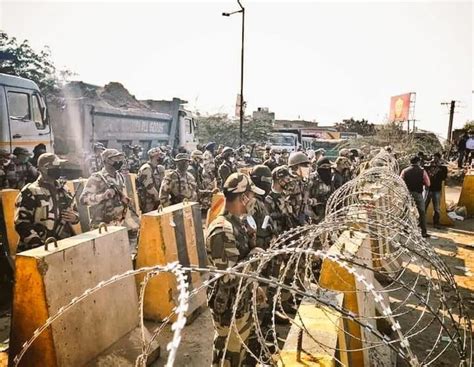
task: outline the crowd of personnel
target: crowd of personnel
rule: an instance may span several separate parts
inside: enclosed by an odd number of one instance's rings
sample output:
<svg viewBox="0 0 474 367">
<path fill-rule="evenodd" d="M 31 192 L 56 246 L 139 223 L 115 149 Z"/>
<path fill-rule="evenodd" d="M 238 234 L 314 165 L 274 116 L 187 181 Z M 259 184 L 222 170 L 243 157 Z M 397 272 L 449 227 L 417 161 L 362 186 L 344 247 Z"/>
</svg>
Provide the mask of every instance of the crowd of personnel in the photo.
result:
<svg viewBox="0 0 474 367">
<path fill-rule="evenodd" d="M 249 150 L 244 145 L 238 149 L 219 146 L 212 141 L 204 146 L 190 152 L 180 147 L 175 153 L 165 146 L 151 148 L 147 153 L 147 161 L 140 164 L 137 170 L 136 185 L 140 210 L 145 213 L 187 200 L 200 203 L 203 213 L 209 209 L 213 193 L 222 192 L 225 198 L 225 208 L 209 225 L 206 231 L 206 246 L 209 264 L 220 269 L 227 269 L 270 247 L 273 239 L 285 231 L 306 224 L 319 222 L 324 218 L 326 203 L 332 193 L 357 175 L 380 150 L 365 146 L 361 149 L 342 149 L 333 163 L 324 154 L 324 150 L 306 151 L 302 148 L 290 153 L 265 146 L 260 164 L 254 164 L 249 158 Z M 22 189 L 16 201 L 15 226 L 20 238 L 18 252 L 44 245 L 47 238 L 63 239 L 74 235 L 73 225 L 80 221 L 73 194 L 68 191 L 61 179 L 61 168 L 64 161 L 41 147 L 32 155 L 22 148 L 16 148 L 13 162 L 4 165 L 14 164 L 15 178 L 8 168 L 2 174 L 10 188 Z M 87 159 L 90 174 L 79 197 L 79 203 L 89 206 L 90 226 L 95 229 L 100 223 L 123 225 L 132 200 L 126 194 L 124 173 L 129 172 L 130 160 L 125 153 L 115 149 L 108 149 L 99 143 L 94 145 L 93 154 Z M 215 365 L 224 357 L 230 366 L 253 365 L 240 341 L 251 339 L 253 321 L 250 314 L 250 295 L 245 293 L 237 306 L 236 326 L 240 336 L 231 331 L 226 350 L 224 347 L 233 315 L 239 280 L 225 275 L 217 281 L 209 292 L 209 303 L 216 332 L 213 357 Z M 422 235 L 427 238 L 425 209 L 433 201 L 435 226 L 439 226 L 441 186 L 447 175 L 447 169 L 438 152 L 429 159 L 422 154 L 411 157 L 410 166 L 402 171 L 401 175 L 414 199 L 419 212 Z M 290 294 L 282 294 L 282 307 L 288 312 L 294 311 L 295 303 Z M 269 310 L 262 312 L 262 324 L 270 322 L 271 315 Z M 278 275 L 280 264 L 273 264 L 268 275 Z M 259 297 L 270 297 L 271 289 L 259 290 Z M 388 146 L 384 150 L 393 155 L 392 149 Z"/>
</svg>

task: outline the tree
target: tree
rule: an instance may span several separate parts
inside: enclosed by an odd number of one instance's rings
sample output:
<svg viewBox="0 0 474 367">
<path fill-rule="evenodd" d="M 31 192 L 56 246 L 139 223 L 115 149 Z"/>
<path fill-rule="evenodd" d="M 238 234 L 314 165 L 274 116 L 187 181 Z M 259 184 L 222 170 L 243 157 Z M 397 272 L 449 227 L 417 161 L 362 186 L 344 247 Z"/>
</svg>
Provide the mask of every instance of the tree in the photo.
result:
<svg viewBox="0 0 474 367">
<path fill-rule="evenodd" d="M 474 120 L 470 120 L 472 121 L 467 121 L 464 125 L 463 129 L 467 131 L 473 131 L 474 129 Z"/>
<path fill-rule="evenodd" d="M 341 123 L 336 123 L 335 126 L 338 132 L 354 132 L 363 136 L 375 135 L 376 131 L 374 124 L 370 123 L 370 125 L 366 119 L 359 120 L 355 120 L 351 117 L 350 119 L 346 119 Z"/>
<path fill-rule="evenodd" d="M 226 114 L 216 114 L 209 116 L 198 116 L 198 132 L 199 140 L 204 143 L 210 141 L 214 141 L 225 146 L 237 147 L 239 143 L 239 121 L 232 121 Z M 268 141 L 272 128 L 272 123 L 269 121 L 264 121 L 253 119 L 243 124 L 243 143 L 247 145 L 255 143 L 264 143 Z"/>
<path fill-rule="evenodd" d="M 27 40 L 20 43 L 15 37 L 10 37 L 4 32 L 0 30 L 0 73 L 14 75 L 33 80 L 45 95 L 56 95 L 63 81 L 74 74 L 68 70 L 58 71 L 51 59 L 51 50 L 46 45 L 41 51 L 37 52 L 32 48 Z"/>
</svg>

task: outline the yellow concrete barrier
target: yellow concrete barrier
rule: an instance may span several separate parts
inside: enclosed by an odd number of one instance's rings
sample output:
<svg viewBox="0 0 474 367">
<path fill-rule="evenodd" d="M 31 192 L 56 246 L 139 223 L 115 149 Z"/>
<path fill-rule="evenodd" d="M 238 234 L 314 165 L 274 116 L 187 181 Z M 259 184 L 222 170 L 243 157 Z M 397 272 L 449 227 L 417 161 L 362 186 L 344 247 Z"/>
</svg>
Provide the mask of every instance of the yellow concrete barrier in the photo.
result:
<svg viewBox="0 0 474 367">
<path fill-rule="evenodd" d="M 295 366 L 334 367 L 339 365 L 337 361 L 341 361 L 344 365 L 348 365 L 348 358 L 346 350 L 346 344 L 344 328 L 344 320 L 340 313 L 326 306 L 318 305 L 313 299 L 305 298 L 301 303 L 283 348 L 279 355 L 278 366 L 290 367 Z M 343 294 L 339 292 L 325 292 L 324 297 L 340 307 L 342 307 L 343 299 Z M 309 336 L 305 330 L 308 330 Z"/>
<path fill-rule="evenodd" d="M 464 180 L 462 189 L 458 204 L 458 206 L 466 206 L 468 216 L 474 216 L 474 171 L 469 172 L 471 173 L 466 174 Z"/>
<path fill-rule="evenodd" d="M 326 258 L 322 265 L 319 284 L 324 288 L 344 293 L 343 305 L 344 309 L 353 312 L 361 322 L 369 324 L 376 330 L 375 317 L 382 314 L 383 310 L 379 308 L 379 304 L 374 302 L 373 295 L 365 289 L 363 285 L 356 280 L 355 274 L 351 274 L 348 270 L 337 262 Z M 371 266 L 371 243 L 368 235 L 359 232 L 345 231 L 334 245 L 330 248 L 329 253 L 340 254 L 343 249 L 345 257 L 352 255 L 357 255 L 357 260 L 362 266 L 352 265 L 359 275 L 363 275 L 368 283 L 373 284 L 376 290 L 383 289 L 374 277 L 374 273 L 363 266 Z M 350 319 L 345 319 L 346 329 L 351 337 L 347 339 L 348 361 L 348 366 L 368 366 L 370 362 L 369 350 L 365 348 L 377 342 L 376 338 L 364 328 Z M 387 345 L 382 345 L 377 348 L 370 348 L 372 358 L 376 354 L 377 360 L 385 361 L 388 366 L 394 357 Z M 386 293 L 382 292 L 384 305 L 390 305 Z"/>
<path fill-rule="evenodd" d="M 447 208 L 445 194 L 445 185 L 443 181 L 442 186 L 442 188 L 440 202 L 440 224 L 446 226 L 454 226 L 454 222 L 453 221 L 447 214 Z M 432 202 L 430 202 L 426 212 L 426 220 L 428 224 L 433 224 L 433 217 L 434 211 Z"/>
<path fill-rule="evenodd" d="M 208 211 L 206 221 L 206 229 L 212 221 L 223 211 L 225 204 L 225 198 L 223 193 L 220 192 L 215 194 L 212 197 L 211 205 Z"/>
<path fill-rule="evenodd" d="M 126 191 L 128 196 L 131 200 L 131 204 L 137 213 L 138 214 L 140 215 L 141 213 L 139 206 L 138 196 L 136 188 L 136 180 L 137 174 L 133 173 L 129 173 L 125 175 L 124 174 Z"/>
<path fill-rule="evenodd" d="M 14 256 L 16 254 L 16 250 L 19 240 L 19 236 L 15 229 L 14 221 L 15 209 L 15 205 L 16 199 L 19 193 L 19 190 L 10 189 L 0 190 L 0 196 L 2 204 L 3 217 L 5 226 L 6 234 L 10 256 Z"/>
<path fill-rule="evenodd" d="M 92 231 L 57 242 L 57 249 L 51 242 L 48 249 L 42 247 L 23 252 L 16 256 L 16 267 L 11 329 L 10 360 L 14 358 L 21 349 L 23 344 L 33 336 L 33 332 L 42 325 L 61 308 L 88 289 L 94 287 L 100 282 L 132 269 L 127 232 L 124 227 L 109 227 L 107 232 Z M 21 361 L 19 366 L 81 366 L 89 362 L 130 332 L 138 330 L 138 300 L 136 286 L 132 276 L 109 286 L 103 288 L 76 305 L 65 313 L 40 335 L 27 352 Z"/>
<path fill-rule="evenodd" d="M 156 265 L 164 265 L 168 263 L 177 261 L 184 266 L 197 265 L 204 268 L 207 264 L 207 258 L 202 227 L 201 212 L 199 204 L 195 203 L 182 203 L 167 207 L 160 211 L 153 211 L 142 215 L 136 263 L 137 268 Z M 160 274 L 151 280 L 146 290 L 144 304 L 144 318 L 161 321 L 169 316 L 177 303 L 177 297 L 176 282 L 174 276 L 170 274 Z M 190 299 L 188 314 L 192 313 L 208 302 L 204 289 L 194 297 Z M 190 277 L 189 282 L 192 290 L 202 285 L 202 277 L 194 272 Z M 137 276 L 137 284 L 140 284 L 144 276 Z"/>
</svg>

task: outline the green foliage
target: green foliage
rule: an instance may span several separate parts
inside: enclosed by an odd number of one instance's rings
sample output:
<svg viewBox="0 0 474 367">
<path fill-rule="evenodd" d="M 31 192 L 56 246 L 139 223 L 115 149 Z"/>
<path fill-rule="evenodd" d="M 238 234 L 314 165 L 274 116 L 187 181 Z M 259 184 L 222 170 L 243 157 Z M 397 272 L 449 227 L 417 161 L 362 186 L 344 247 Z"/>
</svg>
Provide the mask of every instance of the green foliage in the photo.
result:
<svg viewBox="0 0 474 367">
<path fill-rule="evenodd" d="M 46 45 L 41 51 L 37 52 L 32 48 L 27 40 L 20 43 L 15 37 L 10 37 L 4 32 L 0 30 L 0 73 L 14 75 L 33 80 L 39 86 L 41 91 L 46 95 L 57 94 L 61 83 L 73 74 L 67 70 L 62 71 L 58 71 L 51 60 L 51 50 Z"/>
<path fill-rule="evenodd" d="M 199 141 L 203 143 L 214 141 L 225 146 L 237 147 L 239 144 L 239 121 L 230 120 L 227 115 L 221 114 L 217 114 L 205 117 L 198 117 L 198 133 Z M 264 143 L 268 141 L 272 128 L 272 123 L 269 121 L 253 120 L 243 122 L 243 142 L 241 143 L 248 145 L 254 143 Z"/>
<path fill-rule="evenodd" d="M 464 125 L 463 129 L 467 131 L 471 131 L 474 130 L 474 120 L 470 120 L 472 121 L 467 121 Z"/>
<path fill-rule="evenodd" d="M 376 131 L 374 124 L 370 123 L 365 119 L 359 120 L 355 120 L 351 117 L 350 119 L 346 119 L 341 123 L 336 123 L 335 126 L 338 132 L 354 132 L 363 136 L 367 136 L 374 135 Z"/>
</svg>

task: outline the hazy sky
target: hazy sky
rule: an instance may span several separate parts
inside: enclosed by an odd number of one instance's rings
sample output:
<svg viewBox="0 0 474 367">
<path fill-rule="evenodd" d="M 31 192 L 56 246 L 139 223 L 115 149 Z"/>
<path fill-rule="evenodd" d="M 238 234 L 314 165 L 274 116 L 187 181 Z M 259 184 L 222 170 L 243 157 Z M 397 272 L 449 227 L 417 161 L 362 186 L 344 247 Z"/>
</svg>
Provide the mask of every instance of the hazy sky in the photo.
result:
<svg viewBox="0 0 474 367">
<path fill-rule="evenodd" d="M 350 117 L 367 118 L 372 122 L 383 121 L 388 112 L 390 96 L 407 92 L 417 92 L 416 114 L 417 125 L 446 136 L 448 109 L 439 103 L 453 99 L 461 101 L 455 117 L 455 126 L 460 126 L 472 116 L 473 63 L 472 19 L 474 12 L 471 2 L 372 2 L 242 1 L 246 9 L 245 86 L 244 95 L 250 112 L 260 106 L 269 107 L 280 118 L 302 118 L 328 124 Z M 205 112 L 233 112 L 240 81 L 240 43 L 241 18 L 238 13 L 229 18 L 220 16 L 222 12 L 239 9 L 235 1 L 227 0 L 208 2 L 195 1 L 103 2 L 28 2 L 0 0 L 0 28 L 19 39 L 29 39 L 34 47 L 50 45 L 57 67 L 66 67 L 79 75 L 75 78 L 101 85 L 111 81 L 120 81 L 138 98 L 168 99 L 174 96 L 188 100 L 190 108 Z"/>
</svg>

